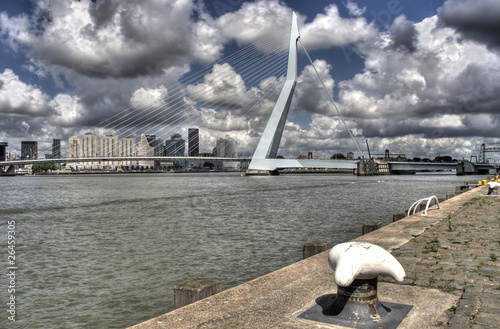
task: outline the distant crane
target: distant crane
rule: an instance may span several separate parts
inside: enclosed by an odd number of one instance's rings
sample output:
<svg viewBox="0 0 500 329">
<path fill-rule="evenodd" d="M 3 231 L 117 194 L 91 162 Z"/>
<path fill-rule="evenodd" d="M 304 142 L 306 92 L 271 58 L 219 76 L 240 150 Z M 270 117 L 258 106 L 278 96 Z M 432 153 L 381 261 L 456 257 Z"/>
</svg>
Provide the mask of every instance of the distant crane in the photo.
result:
<svg viewBox="0 0 500 329">
<path fill-rule="evenodd" d="M 500 152 L 500 147 L 486 147 L 485 143 L 483 143 L 480 148 L 479 159 L 478 163 L 486 163 L 486 157 L 485 153 L 488 152 Z M 500 143 L 488 143 L 491 144 L 496 145 L 500 145 Z"/>
<path fill-rule="evenodd" d="M 368 154 L 369 159 L 371 159 L 371 155 L 368 142 L 368 139 L 366 139 L 366 143 Z"/>
</svg>

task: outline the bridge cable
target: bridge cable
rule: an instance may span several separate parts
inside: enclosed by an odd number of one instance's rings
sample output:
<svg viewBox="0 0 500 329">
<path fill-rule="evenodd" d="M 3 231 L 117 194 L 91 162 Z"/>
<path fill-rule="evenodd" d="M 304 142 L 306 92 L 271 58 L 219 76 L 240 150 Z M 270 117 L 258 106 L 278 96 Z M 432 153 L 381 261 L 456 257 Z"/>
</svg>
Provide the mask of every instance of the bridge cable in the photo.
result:
<svg viewBox="0 0 500 329">
<path fill-rule="evenodd" d="M 344 119 L 336 105 L 335 101 L 333 100 L 333 96 L 329 93 L 324 82 L 316 68 L 306 49 L 301 41 L 300 37 L 299 36 L 298 40 L 305 53 L 316 73 L 322 84 L 324 90 L 329 97 L 333 104 L 338 114 L 349 134 L 356 146 L 361 155 L 363 156 L 363 152 L 362 152 L 351 131 L 348 127 Z"/>
<path fill-rule="evenodd" d="M 269 76 L 268 66 L 274 62 L 278 59 L 279 60 L 283 55 L 281 54 L 276 56 L 270 61 L 266 59 L 265 61 L 260 63 L 265 65 L 258 65 L 259 70 L 255 70 L 246 78 L 254 76 L 256 77 L 249 80 L 252 81 L 259 81 L 264 75 L 267 71 L 267 76 Z M 172 122 L 170 122 L 170 125 L 174 123 L 178 125 L 197 114 L 195 113 L 177 112 L 172 116 L 159 122 L 155 120 L 158 123 L 152 127 L 149 127 L 149 129 L 154 128 L 158 128 L 167 121 L 171 121 L 171 117 L 179 116 Z M 160 115 L 170 111 L 176 107 L 171 104 L 164 106 L 160 107 L 153 111 L 153 113 L 156 112 L 158 113 L 152 117 L 150 116 L 146 123 L 146 124 L 155 122 L 151 120 Z M 200 103 L 199 100 L 203 98 L 202 95 L 209 92 L 213 92 L 213 86 L 212 88 L 201 93 L 197 92 L 198 93 L 188 92 L 189 96 L 194 100 L 198 99 L 198 108 L 209 104 L 205 101 Z M 132 130 L 126 127 L 129 127 L 136 122 L 141 119 L 137 117 L 137 113 L 130 118 L 121 123 L 130 122 L 123 128 L 127 128 L 129 132 Z M 182 95 L 181 93 L 178 97 L 175 92 L 174 95 L 178 100 L 176 106 L 178 103 L 182 107 L 187 105 L 182 101 L 183 95 L 185 95 L 181 89 Z M 218 102 L 212 103 L 212 107 L 214 105 L 217 107 L 224 107 L 225 101 L 222 100 Z M 255 104 L 247 108 L 247 111 L 243 113 L 243 116 L 249 112 L 249 111 L 254 112 L 256 107 Z M 155 104 L 163 100 L 149 102 L 148 107 L 150 109 L 154 107 Z M 219 76 L 222 78 L 227 75 L 221 70 Z M 249 81 L 247 78 L 245 82 L 248 90 Z M 168 131 L 172 131 L 176 127 L 171 127 Z M 162 136 L 166 136 L 167 132 L 162 132 Z M 155 133 L 157 133 L 166 128 L 161 128 Z M 230 67 L 237 70 L 237 67 Z M 247 71 L 250 69 L 247 68 L 243 71 Z M 241 75 L 242 72 L 235 72 Z M 266 86 L 261 86 L 261 90 Z M 122 130 L 120 133 L 121 134 L 125 133 Z M 251 50 L 254 52 L 256 50 Z M 263 64 L 267 62 L 267 64 Z M 109 124 L 105 126 L 109 126 Z"/>
<path fill-rule="evenodd" d="M 266 103 L 271 102 L 280 91 L 273 88 L 273 84 L 283 76 L 286 69 L 276 65 L 285 58 L 288 52 L 285 44 L 276 43 L 273 34 L 267 36 L 208 67 L 192 74 L 167 87 L 167 95 L 163 95 L 156 99 L 146 101 L 141 104 L 131 106 L 98 124 L 93 128 L 104 129 L 101 133 L 106 134 L 105 130 L 112 129 L 114 134 L 118 134 L 118 138 L 130 135 L 137 135 L 139 130 L 156 130 L 151 133 L 156 135 L 161 134 L 158 138 L 165 136 L 186 124 L 193 125 L 202 119 L 200 109 L 219 109 L 229 107 L 229 113 L 236 117 L 254 117 Z M 213 99 L 205 98 L 205 94 L 214 92 L 215 85 L 211 85 L 201 77 L 211 74 L 222 80 L 235 74 L 241 77 L 247 93 L 256 87 L 258 95 L 250 94 L 251 99 L 256 96 L 265 102 L 252 102 L 246 106 L 235 108 L 239 111 L 235 114 L 232 110 L 234 105 L 230 100 L 220 96 Z M 224 70 L 214 71 L 215 64 L 223 65 L 230 64 Z M 190 86 L 194 87 L 205 84 L 210 88 L 192 88 L 188 90 Z M 190 104 L 186 102 L 186 98 L 191 99 L 194 103 Z M 116 139 L 112 139 L 112 144 L 119 143 Z M 262 56 L 263 53 L 272 54 L 271 56 Z M 210 131 L 210 124 L 204 128 Z M 259 120 L 252 120 L 250 124 Z M 138 123 L 140 128 L 134 127 Z"/>
<path fill-rule="evenodd" d="M 183 99 L 185 95 L 184 91 L 182 88 L 186 85 L 178 84 L 177 88 L 174 88 L 174 91 L 178 91 L 173 93 L 174 99 L 170 98 L 170 104 L 165 106 L 158 107 L 152 111 L 158 113 L 152 116 L 150 111 L 149 118 L 142 125 L 146 125 L 149 123 L 154 123 L 155 120 L 157 124 L 153 127 L 148 128 L 156 128 L 167 121 L 171 121 L 168 119 L 159 122 L 155 119 L 160 115 L 164 114 L 167 112 L 172 112 L 173 109 L 175 109 L 175 105 L 179 105 L 183 106 Z M 123 129 L 124 128 L 130 132 L 131 132 L 131 129 L 127 128 L 136 123 L 140 120 L 139 116 L 140 116 L 145 112 L 132 114 L 129 112 L 126 116 L 130 118 L 123 120 L 124 118 L 122 116 L 121 124 L 128 122 L 125 126 L 121 129 L 120 134 L 124 134 Z M 205 93 L 212 91 L 214 89 L 210 89 L 201 94 L 199 93 L 188 92 L 193 99 L 195 100 Z M 146 103 L 146 109 L 151 109 L 155 107 L 155 105 L 164 100 L 157 100 L 159 101 L 154 101 Z M 173 115 L 172 117 L 179 116 L 173 123 L 180 121 L 182 117 L 193 116 L 185 113 L 181 115 L 179 112 Z M 198 99 L 198 107 L 208 104 L 206 102 L 202 102 L 202 104 L 200 104 Z M 245 56 L 248 56 L 250 52 L 255 52 L 255 45 L 253 51 L 246 52 Z M 171 102 L 177 98 L 177 104 L 172 104 Z M 221 77 L 225 77 L 224 72 L 219 72 Z M 237 69 L 237 66 L 232 65 L 230 68 Z M 106 124 L 105 127 L 110 127 L 112 124 Z M 112 123 L 117 123 L 119 119 L 117 119 Z M 245 82 L 245 84 L 248 84 L 248 78 Z M 255 72 L 260 72 L 255 70 L 253 75 L 255 75 Z M 224 104 L 216 104 L 220 106 Z M 262 65 L 258 65 L 261 67 L 262 69 Z M 236 72 L 241 75 L 240 72 Z M 193 79 L 190 80 L 194 82 Z M 268 51 L 268 49 L 264 49 Z M 245 69 L 245 71 L 247 70 L 249 69 Z M 138 106 L 143 107 L 144 106 Z M 194 76 L 196 75 L 191 75 Z"/>
</svg>

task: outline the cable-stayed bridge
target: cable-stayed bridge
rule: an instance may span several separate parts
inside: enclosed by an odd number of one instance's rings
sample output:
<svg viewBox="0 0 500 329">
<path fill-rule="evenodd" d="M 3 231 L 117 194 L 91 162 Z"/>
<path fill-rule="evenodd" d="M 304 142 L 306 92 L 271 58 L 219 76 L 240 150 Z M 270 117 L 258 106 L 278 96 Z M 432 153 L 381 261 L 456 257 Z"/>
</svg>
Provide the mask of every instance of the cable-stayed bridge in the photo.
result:
<svg viewBox="0 0 500 329">
<path fill-rule="evenodd" d="M 122 137 L 137 134 L 137 127 L 155 133 L 150 135 L 165 137 L 188 125 L 192 126 L 199 122 L 202 115 L 222 116 L 228 118 L 226 125 L 248 125 L 246 130 L 253 130 L 252 123 L 242 123 L 243 118 L 261 118 L 264 110 L 273 108 L 269 118 L 252 157 L 224 157 L 143 155 L 139 156 L 131 153 L 127 156 L 101 156 L 92 151 L 86 154 L 96 154 L 95 157 L 78 157 L 0 162 L 0 167 L 44 163 L 71 163 L 137 161 L 226 161 L 249 162 L 247 174 L 277 173 L 278 170 L 303 168 L 346 169 L 360 169 L 360 164 L 365 164 L 372 159 L 364 159 L 363 154 L 351 132 L 347 126 L 308 54 L 301 42 L 295 13 L 293 13 L 288 45 L 277 43 L 271 38 L 230 56 L 232 60 L 231 65 L 225 63 L 213 65 L 212 73 L 204 70 L 168 88 L 151 91 L 144 87 L 136 98 L 140 100 L 140 93 L 157 95 L 142 102 L 136 101 L 132 108 L 127 109 L 103 121 L 95 128 L 104 131 L 112 131 Z M 361 160 L 292 159 L 277 158 L 278 151 L 297 83 L 297 48 L 298 42 L 302 46 L 325 90 L 360 154 Z M 387 170 L 446 170 L 458 168 L 456 163 L 428 163 L 388 162 Z M 246 84 L 253 81 L 256 87 L 248 88 Z M 276 65 L 287 59 L 287 66 Z M 118 138 L 112 147 L 117 148 Z M 262 56 L 267 52 L 270 56 Z M 249 66 L 249 58 L 253 58 Z M 232 111 L 224 110 L 231 107 Z M 282 85 L 281 89 L 275 86 Z M 211 83 L 211 88 L 207 87 Z"/>
<path fill-rule="evenodd" d="M 141 102 L 136 101 L 130 108 L 102 121 L 99 125 L 93 128 L 105 132 L 110 130 L 115 134 L 121 137 L 137 135 L 138 127 L 159 139 L 183 129 L 186 125 L 195 126 L 201 115 L 225 116 L 229 118 L 225 124 L 230 125 L 247 125 L 246 132 L 260 130 L 252 121 L 263 124 L 269 109 L 273 110 L 252 158 L 184 156 L 163 156 L 157 153 L 153 156 L 139 152 L 120 152 L 122 156 L 106 151 L 107 156 L 103 156 L 94 150 L 82 150 L 80 154 L 61 159 L 20 160 L 7 163 L 0 162 L 0 166 L 11 165 L 24 165 L 42 163 L 73 163 L 133 161 L 249 161 L 251 169 L 269 171 L 290 168 L 342 168 L 355 169 L 356 161 L 337 161 L 302 159 L 276 159 L 285 124 L 297 81 L 297 45 L 299 34 L 296 14 L 293 14 L 289 40 L 275 35 L 257 42 L 252 46 L 239 51 L 227 58 L 227 62 L 215 64 L 210 71 L 205 69 L 164 90 L 154 90 L 169 95 L 159 95 Z M 118 138 L 115 139 L 111 148 L 117 149 Z M 244 118 L 258 118 L 249 122 L 244 124 Z M 147 88 L 142 88 L 142 93 L 148 93 Z M 280 64 L 287 59 L 287 65 Z M 96 154 L 90 157 L 84 154 Z M 209 82 L 212 88 L 208 88 Z"/>
</svg>

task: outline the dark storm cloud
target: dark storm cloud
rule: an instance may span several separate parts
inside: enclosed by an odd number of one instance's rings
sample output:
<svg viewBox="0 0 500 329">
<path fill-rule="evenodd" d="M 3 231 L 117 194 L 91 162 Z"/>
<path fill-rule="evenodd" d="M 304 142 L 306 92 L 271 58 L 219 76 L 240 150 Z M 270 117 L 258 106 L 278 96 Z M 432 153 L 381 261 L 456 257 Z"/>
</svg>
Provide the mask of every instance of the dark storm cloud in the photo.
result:
<svg viewBox="0 0 500 329">
<path fill-rule="evenodd" d="M 44 127 L 45 118 L 32 118 L 28 119 L 20 117 L 13 117 L 8 115 L 4 115 L 0 114 L 0 131 L 16 138 L 25 138 L 29 135 L 36 135 L 38 136 L 42 134 L 42 130 Z"/>
<path fill-rule="evenodd" d="M 98 29 L 105 26 L 110 23 L 117 12 L 119 5 L 119 1 L 113 0 L 107 0 L 105 1 L 92 1 L 89 5 L 88 11 L 92 19 L 95 28 Z"/>
<path fill-rule="evenodd" d="M 428 125 L 438 118 L 431 118 L 426 121 L 425 124 L 421 124 L 420 120 L 415 119 L 387 118 L 383 120 L 361 120 L 358 124 L 362 129 L 363 136 L 367 138 L 393 138 L 410 135 L 421 135 L 422 137 L 432 139 L 445 137 L 448 138 L 462 138 L 478 136 L 491 137 L 498 137 L 498 131 L 500 128 L 498 116 L 490 115 L 484 116 L 464 116 L 461 120 L 462 125 L 458 126 L 441 126 L 436 122 L 436 126 Z"/>
<path fill-rule="evenodd" d="M 400 50 L 404 50 L 408 51 L 412 53 L 416 50 L 416 46 L 418 39 L 418 33 L 413 23 L 407 20 L 405 16 L 400 16 L 395 19 L 393 24 L 390 29 L 391 38 L 393 42 L 391 46 L 393 49 Z"/>
<path fill-rule="evenodd" d="M 51 20 L 43 20 L 26 28 L 26 37 L 15 39 L 18 44 L 23 45 L 31 58 L 36 58 L 38 64 L 42 64 L 56 75 L 62 72 L 57 72 L 57 68 L 73 71 L 85 76 L 99 78 L 111 77 L 120 78 L 131 78 L 148 75 L 162 69 L 186 64 L 196 61 L 212 61 L 218 58 L 221 50 L 218 38 L 213 35 L 204 35 L 200 38 L 199 33 L 207 33 L 207 29 L 198 29 L 205 21 L 198 14 L 198 21 L 193 19 L 196 9 L 190 1 L 157 1 L 143 2 L 119 1 L 103 1 L 74 3 L 40 4 L 44 9 L 35 11 L 29 21 L 39 21 L 46 12 L 50 12 Z M 203 53 L 197 52 L 200 40 L 204 43 Z M 9 31 L 16 31 L 13 27 Z"/>
<path fill-rule="evenodd" d="M 448 0 L 439 11 L 439 16 L 440 20 L 445 26 L 453 28 L 460 32 L 464 37 L 487 44 L 489 47 L 500 48 L 500 1 L 496 0 Z"/>
</svg>

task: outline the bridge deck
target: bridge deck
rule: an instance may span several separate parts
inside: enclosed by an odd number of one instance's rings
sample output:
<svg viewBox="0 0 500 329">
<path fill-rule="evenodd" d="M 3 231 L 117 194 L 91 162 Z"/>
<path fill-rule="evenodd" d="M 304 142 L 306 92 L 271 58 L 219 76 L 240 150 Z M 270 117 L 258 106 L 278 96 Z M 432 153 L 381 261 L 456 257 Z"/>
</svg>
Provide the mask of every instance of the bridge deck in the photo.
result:
<svg viewBox="0 0 500 329">
<path fill-rule="evenodd" d="M 28 160 L 24 160 L 4 161 L 0 162 L 0 166 L 21 165 L 37 164 L 46 163 L 64 163 L 87 162 L 108 162 L 131 161 L 249 161 L 252 159 L 247 157 L 237 158 L 231 158 L 209 157 L 171 157 L 156 156 L 152 157 L 104 157 L 82 158 L 69 158 L 47 159 Z"/>
<path fill-rule="evenodd" d="M 236 162 L 243 162 L 253 160 L 249 157 L 230 158 L 214 157 L 174 157 L 155 156 L 151 157 L 105 157 L 83 158 L 69 158 L 49 159 L 27 160 L 1 161 L 0 166 L 28 165 L 46 163 L 71 163 L 94 162 L 109 162 L 132 161 L 213 161 Z M 304 159 L 270 159 L 254 159 L 254 161 L 264 160 L 267 166 L 277 169 L 312 168 L 341 169 L 356 169 L 359 161 L 349 160 Z M 391 170 L 413 170 L 417 171 L 436 170 L 455 170 L 458 163 L 440 163 L 418 162 L 388 162 Z M 479 169 L 492 169 L 497 168 L 492 164 L 487 163 L 483 164 L 473 164 Z"/>
</svg>

